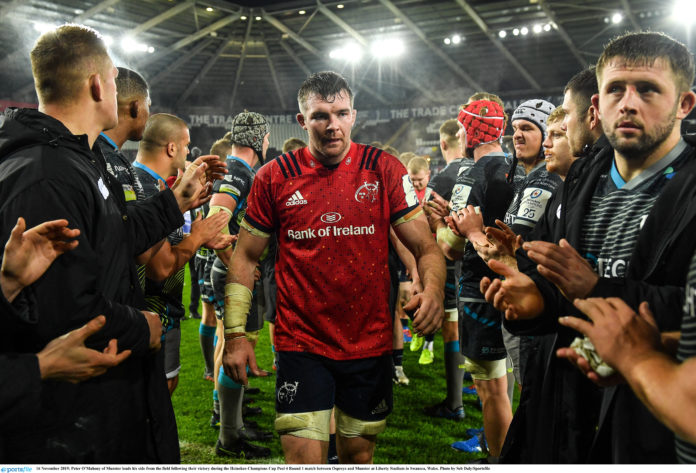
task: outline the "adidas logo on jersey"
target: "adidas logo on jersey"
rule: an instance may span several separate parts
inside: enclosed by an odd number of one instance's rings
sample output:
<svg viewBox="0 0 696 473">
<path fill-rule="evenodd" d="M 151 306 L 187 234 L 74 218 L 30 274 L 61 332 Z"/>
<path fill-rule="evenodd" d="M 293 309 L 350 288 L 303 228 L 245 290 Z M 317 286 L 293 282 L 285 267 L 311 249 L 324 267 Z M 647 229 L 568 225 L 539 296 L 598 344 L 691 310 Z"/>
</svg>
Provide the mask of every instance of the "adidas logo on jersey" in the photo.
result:
<svg viewBox="0 0 696 473">
<path fill-rule="evenodd" d="M 298 189 L 288 200 L 286 203 L 286 206 L 301 205 L 307 204 L 307 202 L 302 195 Z"/>
</svg>

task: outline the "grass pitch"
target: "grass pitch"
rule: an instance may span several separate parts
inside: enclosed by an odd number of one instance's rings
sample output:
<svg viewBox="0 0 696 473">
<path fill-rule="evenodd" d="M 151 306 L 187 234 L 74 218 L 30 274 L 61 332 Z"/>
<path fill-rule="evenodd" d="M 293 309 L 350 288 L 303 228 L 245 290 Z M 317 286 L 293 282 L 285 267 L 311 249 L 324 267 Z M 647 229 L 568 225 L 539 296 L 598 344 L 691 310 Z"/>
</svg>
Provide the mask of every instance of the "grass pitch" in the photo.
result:
<svg viewBox="0 0 696 473">
<path fill-rule="evenodd" d="M 463 395 L 466 419 L 459 422 L 428 417 L 423 414 L 422 407 L 436 403 L 444 399 L 446 392 L 443 345 L 441 334 L 435 336 L 435 362 L 430 365 L 418 365 L 419 352 L 411 352 L 407 343 L 404 352 L 404 369 L 410 380 L 410 386 L 394 386 L 394 410 L 389 417 L 386 431 L 378 437 L 374 458 L 376 464 L 457 464 L 466 463 L 483 455 L 470 454 L 451 449 L 450 444 L 456 441 L 469 439 L 464 432 L 469 428 L 481 428 L 482 422 L 477 396 Z M 219 431 L 209 426 L 212 407 L 213 383 L 203 379 L 204 364 L 199 345 L 199 320 L 187 319 L 182 321 L 181 359 L 182 365 L 179 384 L 173 396 L 173 403 L 177 421 L 183 464 L 266 463 L 273 464 L 284 463 L 281 446 L 276 433 L 272 440 L 264 444 L 272 450 L 271 458 L 261 461 L 250 461 L 217 457 L 214 452 L 214 447 Z M 262 415 L 249 418 L 257 421 L 264 430 L 273 431 L 275 376 L 265 378 L 251 378 L 250 386 L 260 387 L 261 391 L 252 405 L 262 407 Z M 261 332 L 256 351 L 259 367 L 271 371 L 272 362 L 267 323 Z M 184 302 L 188 308 L 190 281 L 187 269 Z"/>
</svg>

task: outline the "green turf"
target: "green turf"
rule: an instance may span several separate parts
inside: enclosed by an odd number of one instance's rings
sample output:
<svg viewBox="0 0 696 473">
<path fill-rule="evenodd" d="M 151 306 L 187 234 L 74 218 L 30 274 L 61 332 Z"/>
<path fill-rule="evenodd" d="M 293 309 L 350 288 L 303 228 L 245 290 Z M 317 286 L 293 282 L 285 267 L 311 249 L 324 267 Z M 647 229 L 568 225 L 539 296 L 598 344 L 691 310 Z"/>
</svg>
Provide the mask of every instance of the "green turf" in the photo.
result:
<svg viewBox="0 0 696 473">
<path fill-rule="evenodd" d="M 442 337 L 438 334 L 435 338 L 435 363 L 423 366 L 418 364 L 419 352 L 411 352 L 406 344 L 404 352 L 404 369 L 410 380 L 410 386 L 394 386 L 394 410 L 389 417 L 386 431 L 378 437 L 374 462 L 384 464 L 434 464 L 465 463 L 481 456 L 458 451 L 449 447 L 452 442 L 466 439 L 465 429 L 481 427 L 481 414 L 476 396 L 463 396 L 467 418 L 460 422 L 429 418 L 422 413 L 422 407 L 441 401 L 445 396 L 445 387 Z M 193 464 L 249 463 L 283 463 L 282 450 L 277 436 L 265 445 L 272 449 L 272 457 L 264 461 L 245 461 L 218 457 L 213 453 L 218 431 L 209 426 L 212 406 L 212 383 L 203 379 L 204 364 L 200 350 L 198 332 L 199 320 L 187 319 L 181 323 L 182 331 L 181 352 L 182 366 L 179 385 L 173 397 L 181 447 L 182 463 Z M 259 423 L 264 430 L 272 431 L 274 415 L 274 376 L 267 378 L 252 378 L 249 385 L 259 387 L 261 391 L 253 405 L 263 408 L 262 415 L 250 418 Z M 261 332 L 256 352 L 260 368 L 271 370 L 272 358 L 266 325 Z M 187 271 L 184 295 L 185 307 L 188 307 L 189 289 L 189 276 Z"/>
</svg>

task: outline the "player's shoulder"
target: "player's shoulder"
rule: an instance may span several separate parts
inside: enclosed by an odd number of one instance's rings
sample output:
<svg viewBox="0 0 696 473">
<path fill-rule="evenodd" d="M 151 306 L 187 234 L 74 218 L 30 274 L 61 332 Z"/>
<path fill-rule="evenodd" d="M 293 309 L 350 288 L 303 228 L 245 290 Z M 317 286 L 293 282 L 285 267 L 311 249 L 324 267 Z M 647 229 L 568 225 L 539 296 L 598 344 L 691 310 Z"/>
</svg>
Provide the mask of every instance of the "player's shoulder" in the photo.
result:
<svg viewBox="0 0 696 473">
<path fill-rule="evenodd" d="M 403 165 L 396 156 L 392 155 L 381 149 L 367 144 L 353 143 L 354 148 L 350 153 L 355 155 L 350 159 L 357 159 L 359 169 L 364 170 L 382 172 L 387 171 L 389 172 L 398 171 L 399 177 L 406 172 Z"/>
<path fill-rule="evenodd" d="M 548 171 L 545 166 L 543 166 L 536 169 L 529 175 L 529 179 L 527 181 L 527 187 L 537 187 L 555 189 L 562 181 L 559 175 Z"/>
<path fill-rule="evenodd" d="M 287 152 L 272 158 L 266 160 L 266 162 L 257 172 L 257 177 L 264 180 L 273 179 L 285 179 L 298 177 L 304 174 L 307 170 L 304 163 L 309 161 L 305 155 L 309 152 L 307 146 L 296 150 Z"/>
</svg>

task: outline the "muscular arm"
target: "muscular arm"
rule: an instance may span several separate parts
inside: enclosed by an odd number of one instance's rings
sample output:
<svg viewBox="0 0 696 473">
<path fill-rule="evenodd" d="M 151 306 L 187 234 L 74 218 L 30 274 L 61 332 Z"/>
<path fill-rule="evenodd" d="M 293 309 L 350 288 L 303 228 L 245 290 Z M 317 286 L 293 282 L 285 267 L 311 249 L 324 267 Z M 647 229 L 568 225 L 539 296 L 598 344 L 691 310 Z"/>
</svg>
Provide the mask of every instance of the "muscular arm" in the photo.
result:
<svg viewBox="0 0 696 473">
<path fill-rule="evenodd" d="M 157 281 L 161 281 L 169 277 L 175 273 L 186 264 L 200 247 L 216 235 L 229 219 L 227 215 L 220 213 L 203 220 L 198 219 L 193 222 L 191 234 L 176 245 L 172 245 L 166 240 L 162 243 L 160 247 L 147 263 L 146 269 L 146 273 L 149 278 Z"/>
<path fill-rule="evenodd" d="M 238 303 L 233 298 L 243 299 L 244 303 L 251 303 L 251 293 L 254 283 L 254 273 L 259 260 L 267 246 L 269 241 L 268 237 L 256 236 L 242 226 L 239 236 L 228 270 L 226 278 L 225 317 L 225 342 L 223 356 L 224 371 L 238 383 L 246 385 L 247 381 L 246 366 L 258 376 L 262 374 L 257 365 L 253 348 L 245 336 L 238 332 L 245 324 L 247 314 L 245 309 L 238 309 L 247 305 Z M 229 287 L 235 288 L 235 294 L 230 294 Z M 227 333 L 232 326 L 236 327 L 233 333 Z"/>
<path fill-rule="evenodd" d="M 402 262 L 409 272 L 414 283 L 420 282 L 416 261 L 413 255 L 404 245 L 399 239 L 393 229 L 390 229 L 390 240 L 399 258 Z"/>
<path fill-rule="evenodd" d="M 638 397 L 659 420 L 678 435 L 689 442 L 696 443 L 696 425 L 693 421 L 696 417 L 696 358 L 691 358 L 680 364 L 673 358 L 665 353 L 655 350 L 650 356 L 636 363 L 623 375 Z"/>
<path fill-rule="evenodd" d="M 562 324 L 579 331 L 590 338 L 601 358 L 621 373 L 638 397 L 659 420 L 681 437 L 692 443 L 696 443 L 696 425 L 693 421 L 696 416 L 696 358 L 689 358 L 680 364 L 674 357 L 667 353 L 662 343 L 655 319 L 646 302 L 641 303 L 637 313 L 619 298 L 602 299 L 575 300 L 575 305 L 587 315 L 590 321 L 572 317 L 565 317 L 560 320 Z M 588 374 L 591 380 L 597 375 Z"/>
<path fill-rule="evenodd" d="M 442 254 L 431 234 L 429 226 L 424 216 L 420 214 L 418 217 L 395 226 L 394 231 L 399 238 L 415 257 L 419 274 L 423 285 L 423 293 L 417 295 L 405 306 L 406 310 L 418 308 L 414 320 L 414 328 L 421 333 L 432 333 L 440 327 L 444 313 L 443 305 L 444 295 L 444 286 L 446 274 L 445 262 Z"/>
</svg>

